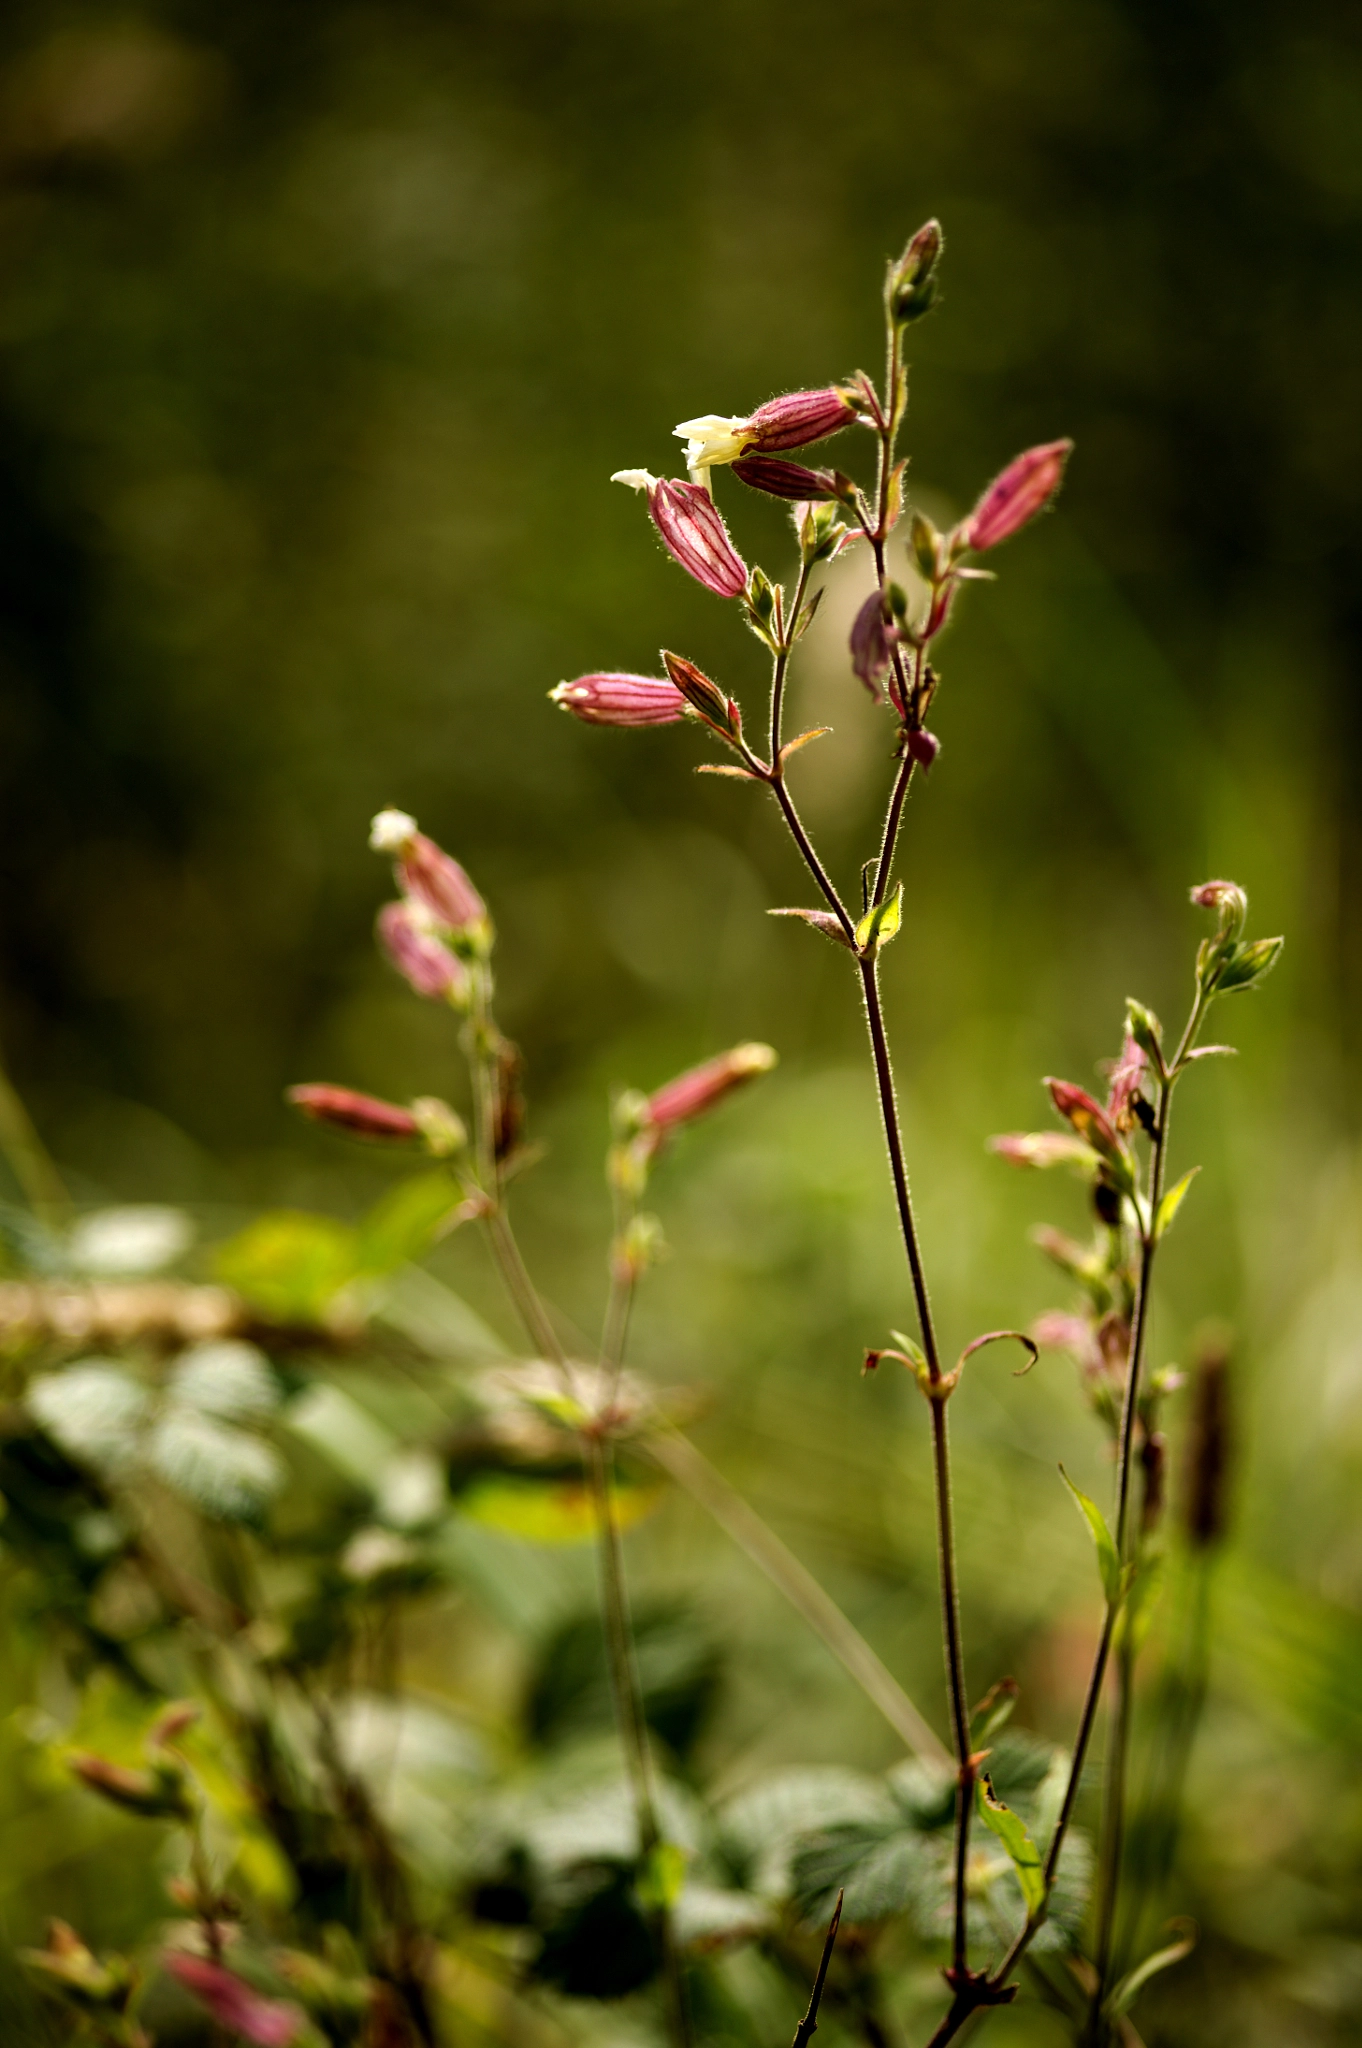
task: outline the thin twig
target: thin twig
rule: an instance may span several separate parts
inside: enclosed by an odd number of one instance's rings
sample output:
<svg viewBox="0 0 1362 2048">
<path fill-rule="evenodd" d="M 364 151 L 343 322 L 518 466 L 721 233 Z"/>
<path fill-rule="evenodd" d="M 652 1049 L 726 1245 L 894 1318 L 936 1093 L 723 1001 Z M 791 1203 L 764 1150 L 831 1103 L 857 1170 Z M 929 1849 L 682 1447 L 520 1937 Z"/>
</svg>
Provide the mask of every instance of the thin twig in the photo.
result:
<svg viewBox="0 0 1362 2048">
<path fill-rule="evenodd" d="M 792 2048 L 805 2048 L 817 2029 L 817 2018 L 827 1974 L 835 1944 L 843 1906 L 844 1891 L 839 1889 L 835 1906 L 832 1914 L 812 1990 L 809 2006 L 793 2037 Z"/>
</svg>

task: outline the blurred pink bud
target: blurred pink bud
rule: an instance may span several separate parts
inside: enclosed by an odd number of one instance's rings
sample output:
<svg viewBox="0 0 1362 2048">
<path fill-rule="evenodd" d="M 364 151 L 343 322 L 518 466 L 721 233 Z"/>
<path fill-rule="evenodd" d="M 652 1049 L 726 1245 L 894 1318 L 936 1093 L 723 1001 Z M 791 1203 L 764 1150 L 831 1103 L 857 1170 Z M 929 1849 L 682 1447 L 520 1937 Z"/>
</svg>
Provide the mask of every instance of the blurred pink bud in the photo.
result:
<svg viewBox="0 0 1362 2048">
<path fill-rule="evenodd" d="M 940 750 L 940 743 L 936 736 L 924 728 L 910 730 L 907 736 L 907 750 L 910 757 L 921 765 L 925 771 L 931 768 Z"/>
<path fill-rule="evenodd" d="M 988 549 L 1011 537 L 1048 505 L 1060 486 L 1073 441 L 1065 439 L 1035 447 L 1021 454 L 991 483 L 959 531 L 965 545 L 979 551 Z"/>
<path fill-rule="evenodd" d="M 767 402 L 750 415 L 747 424 L 750 450 L 765 453 L 804 446 L 825 438 L 858 419 L 858 411 L 844 392 L 835 385 L 818 389 L 787 394 Z"/>
<path fill-rule="evenodd" d="M 174 1767 L 159 1767 L 152 1771 L 127 1768 L 97 1754 L 81 1752 L 69 1757 L 70 1769 L 86 1786 L 114 1804 L 149 1818 L 177 1816 L 183 1818 L 188 1811 L 182 1776 Z"/>
<path fill-rule="evenodd" d="M 866 686 L 877 703 L 882 696 L 878 685 L 891 666 L 896 633 L 885 621 L 883 597 L 877 588 L 866 598 L 853 620 L 849 642 L 853 671 Z"/>
<path fill-rule="evenodd" d="M 410 1140 L 420 1135 L 420 1125 L 409 1111 L 379 1099 L 335 1085 L 318 1083 L 297 1085 L 287 1090 L 287 1099 L 310 1118 L 336 1127 L 356 1136 L 378 1140 Z"/>
<path fill-rule="evenodd" d="M 687 481 L 653 480 L 648 487 L 649 509 L 663 541 L 675 560 L 696 580 L 719 597 L 732 598 L 744 593 L 749 572 L 731 544 L 724 522 L 707 489 Z"/>
<path fill-rule="evenodd" d="M 1119 1130 L 1129 1129 L 1133 1121 L 1133 1106 L 1147 1067 L 1146 1055 L 1127 1028 L 1124 1038 L 1121 1054 L 1111 1070 L 1106 1111 L 1113 1125 Z"/>
<path fill-rule="evenodd" d="M 423 907 L 437 923 L 458 933 L 486 919 L 486 906 L 461 865 L 424 834 L 414 833 L 401 850 L 395 871 L 404 894 Z"/>
<path fill-rule="evenodd" d="M 1045 1079 L 1056 1111 L 1071 1124 L 1080 1137 L 1102 1152 L 1119 1155 L 1122 1151 L 1121 1142 L 1106 1113 L 1088 1093 L 1076 1085 L 1051 1077 Z"/>
<path fill-rule="evenodd" d="M 750 1041 L 682 1073 L 647 1099 L 647 1126 L 659 1135 L 708 1111 L 740 1085 L 772 1069 L 777 1061 L 777 1054 L 769 1045 Z"/>
<path fill-rule="evenodd" d="M 587 675 L 560 684 L 549 693 L 550 699 L 588 724 L 618 726 L 648 726 L 676 722 L 684 716 L 687 701 L 671 682 L 624 673 L 605 672 Z"/>
<path fill-rule="evenodd" d="M 1199 885 L 1191 891 L 1191 902 L 1198 907 L 1214 910 L 1219 914 L 1222 929 L 1237 936 L 1242 929 L 1247 913 L 1248 903 L 1245 891 L 1234 882 L 1221 879 Z"/>
<path fill-rule="evenodd" d="M 921 638 L 924 642 L 929 641 L 941 631 L 945 624 L 958 587 L 957 576 L 950 576 L 938 585 L 932 593 L 932 600 L 926 621 L 921 630 Z"/>
<path fill-rule="evenodd" d="M 191 1700 L 182 1700 L 170 1703 L 151 1730 L 149 1740 L 153 1747 L 163 1747 L 171 1744 L 199 1720 L 201 1711 L 197 1703 Z"/>
<path fill-rule="evenodd" d="M 1034 1341 L 1043 1348 L 1067 1350 L 1086 1368 L 1101 1368 L 1102 1356 L 1096 1334 L 1090 1323 L 1077 1315 L 1057 1310 L 1044 1313 L 1032 1323 L 1031 1332 Z"/>
<path fill-rule="evenodd" d="M 839 498 L 839 490 L 831 474 L 812 470 L 800 465 L 755 453 L 736 460 L 732 466 L 734 475 L 751 488 L 776 497 L 798 502 L 808 502 Z"/>
<path fill-rule="evenodd" d="M 424 910 L 409 901 L 385 905 L 376 922 L 379 942 L 390 962 L 419 996 L 459 1001 L 467 990 L 467 969 L 430 930 Z"/>
<path fill-rule="evenodd" d="M 1017 1165 L 1040 1168 L 1061 1164 L 1093 1165 L 1092 1149 L 1076 1136 L 1059 1132 L 1017 1133 L 998 1134 L 988 1140 L 989 1150 Z"/>
<path fill-rule="evenodd" d="M 211 1960 L 173 1951 L 162 1958 L 166 1968 L 208 2011 L 220 2026 L 262 2048 L 289 2048 L 306 2029 L 306 2017 L 298 2006 L 263 1996 L 243 1980 Z"/>
</svg>

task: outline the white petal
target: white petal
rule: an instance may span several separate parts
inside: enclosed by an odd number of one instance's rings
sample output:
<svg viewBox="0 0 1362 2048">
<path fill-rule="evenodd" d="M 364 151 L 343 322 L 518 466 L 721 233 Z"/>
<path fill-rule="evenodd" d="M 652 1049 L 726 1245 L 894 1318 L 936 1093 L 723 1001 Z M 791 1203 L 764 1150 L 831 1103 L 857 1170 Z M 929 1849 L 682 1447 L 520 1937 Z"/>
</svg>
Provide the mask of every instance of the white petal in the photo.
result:
<svg viewBox="0 0 1362 2048">
<path fill-rule="evenodd" d="M 372 850 L 382 853 L 398 853 L 418 831 L 416 820 L 405 812 L 390 808 L 379 812 L 372 820 L 369 844 Z"/>
</svg>

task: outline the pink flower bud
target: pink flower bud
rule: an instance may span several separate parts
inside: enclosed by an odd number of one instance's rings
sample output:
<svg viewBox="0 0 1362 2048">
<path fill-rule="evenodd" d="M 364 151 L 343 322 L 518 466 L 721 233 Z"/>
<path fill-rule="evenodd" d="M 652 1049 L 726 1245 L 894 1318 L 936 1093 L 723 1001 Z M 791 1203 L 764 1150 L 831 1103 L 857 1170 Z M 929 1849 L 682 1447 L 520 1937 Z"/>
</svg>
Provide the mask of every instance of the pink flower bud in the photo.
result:
<svg viewBox="0 0 1362 2048">
<path fill-rule="evenodd" d="M 995 1136 L 988 1140 L 988 1148 L 999 1156 L 1019 1166 L 1043 1168 L 1061 1164 L 1074 1164 L 1091 1167 L 1093 1159 L 1091 1148 L 1075 1135 L 1048 1131 L 1037 1133 L 1008 1133 Z"/>
<path fill-rule="evenodd" d="M 751 488 L 776 497 L 797 502 L 836 499 L 840 494 L 830 472 L 820 472 L 769 456 L 754 454 L 737 459 L 732 466 L 734 475 Z"/>
<path fill-rule="evenodd" d="M 986 489 L 975 508 L 958 532 L 966 546 L 982 552 L 1010 538 L 1048 505 L 1060 486 L 1073 441 L 1065 439 L 1035 447 L 1018 456 Z"/>
<path fill-rule="evenodd" d="M 1247 913 L 1248 903 L 1246 893 L 1239 885 L 1227 880 L 1212 880 L 1191 890 L 1191 901 L 1195 906 L 1217 911 L 1223 931 L 1237 936 L 1242 929 Z"/>
<path fill-rule="evenodd" d="M 661 1135 L 711 1109 L 738 1086 L 774 1068 L 778 1056 L 768 1044 L 745 1043 L 683 1073 L 648 1098 L 647 1125 L 653 1131 Z"/>
<path fill-rule="evenodd" d="M 1118 1131 L 1130 1130 L 1134 1123 L 1134 1107 L 1147 1067 L 1146 1055 L 1127 1028 L 1119 1058 L 1111 1069 L 1106 1109 L 1109 1119 Z"/>
<path fill-rule="evenodd" d="M 619 726 L 646 726 L 673 723 L 684 717 L 686 700 L 671 682 L 629 674 L 608 672 L 591 674 L 561 683 L 549 693 L 550 699 L 588 724 Z"/>
<path fill-rule="evenodd" d="M 423 907 L 436 922 L 458 933 L 486 920 L 485 904 L 461 865 L 426 836 L 414 832 L 402 849 L 396 868 L 397 877 L 404 894 Z"/>
<path fill-rule="evenodd" d="M 892 650 L 896 637 L 895 630 L 885 622 L 883 598 L 878 589 L 871 592 L 857 612 L 851 628 L 849 644 L 853 671 L 865 685 L 876 702 L 881 700 L 879 684 L 892 665 Z"/>
<path fill-rule="evenodd" d="M 648 487 L 649 509 L 662 539 L 675 560 L 702 585 L 720 597 L 731 598 L 742 594 L 749 580 L 746 566 L 733 548 L 721 516 L 707 490 L 688 481 L 654 479 Z"/>
<path fill-rule="evenodd" d="M 467 969 L 430 930 L 425 912 L 417 905 L 409 902 L 387 904 L 377 919 L 377 935 L 381 947 L 391 963 L 418 995 L 457 1002 L 464 997 L 468 980 Z"/>
<path fill-rule="evenodd" d="M 173 1765 L 150 1770 L 132 1769 L 93 1753 L 78 1753 L 69 1758 L 70 1769 L 87 1787 L 112 1803 L 146 1817 L 185 1817 L 189 1811 L 182 1775 Z"/>
<path fill-rule="evenodd" d="M 297 2005 L 264 1997 L 239 1977 L 213 1961 L 185 1953 L 170 1952 L 162 1957 L 166 1969 L 204 2006 L 220 2026 L 262 2048 L 289 2048 L 306 2029 L 306 2017 Z"/>
<path fill-rule="evenodd" d="M 388 1141 L 413 1139 L 421 1135 L 417 1119 L 408 1111 L 390 1103 L 334 1084 L 299 1084 L 287 1090 L 287 1099 L 310 1118 L 363 1138 Z"/>
<path fill-rule="evenodd" d="M 767 402 L 748 417 L 747 430 L 751 437 L 747 445 L 751 451 L 765 454 L 806 445 L 824 439 L 858 419 L 857 410 L 843 391 L 833 385 L 819 389 L 787 394 Z"/>
<path fill-rule="evenodd" d="M 1045 1077 L 1056 1111 L 1070 1123 L 1079 1136 L 1096 1149 L 1109 1155 L 1122 1155 L 1121 1142 L 1106 1113 L 1087 1092 L 1076 1085 L 1051 1077 Z"/>
</svg>

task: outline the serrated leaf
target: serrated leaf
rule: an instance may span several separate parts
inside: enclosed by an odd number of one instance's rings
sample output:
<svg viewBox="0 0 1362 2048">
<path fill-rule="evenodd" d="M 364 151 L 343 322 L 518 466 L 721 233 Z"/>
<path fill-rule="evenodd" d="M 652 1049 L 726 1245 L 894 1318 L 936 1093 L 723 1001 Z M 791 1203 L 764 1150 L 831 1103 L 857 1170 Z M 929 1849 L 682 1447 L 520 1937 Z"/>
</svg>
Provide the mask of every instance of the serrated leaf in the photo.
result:
<svg viewBox="0 0 1362 2048">
<path fill-rule="evenodd" d="M 997 1797 L 987 1774 L 982 1774 L 976 1781 L 976 1803 L 980 1818 L 1002 1844 L 1015 1870 L 1029 1914 L 1034 1914 L 1045 1901 L 1044 1863 L 1022 1819 Z"/>
<path fill-rule="evenodd" d="M 381 1275 L 422 1257 L 447 1228 L 463 1202 L 463 1190 L 455 1177 L 444 1169 L 414 1175 L 388 1190 L 360 1224 L 357 1254 L 357 1267 L 366 1274 Z"/>
<path fill-rule="evenodd" d="M 1186 1172 L 1172 1189 L 1166 1191 L 1159 1202 L 1153 1225 L 1153 1238 L 1156 1243 L 1161 1240 L 1172 1225 L 1194 1179 L 1201 1169 L 1195 1166 Z"/>
<path fill-rule="evenodd" d="M 152 1430 L 147 1447 L 149 1463 L 171 1489 L 208 1517 L 228 1521 L 254 1520 L 283 1485 L 286 1469 L 277 1451 L 259 1437 L 231 1427 L 184 1405 L 168 1407 Z"/>
<path fill-rule="evenodd" d="M 787 758 L 818 738 L 829 735 L 832 731 L 831 727 L 822 726 L 806 730 L 781 746 L 779 757 L 782 766 Z"/>
<path fill-rule="evenodd" d="M 1150 1955 L 1119 1982 L 1106 2001 L 1104 2011 L 1113 2019 L 1119 2018 L 1129 2010 L 1140 1990 L 1153 1976 L 1183 1960 L 1195 1947 L 1199 1932 L 1194 1923 L 1182 1923 L 1188 1926 L 1189 1932 L 1176 1941 Z"/>
<path fill-rule="evenodd" d="M 315 1322 L 321 1320 L 334 1296 L 357 1272 L 358 1239 L 355 1230 L 333 1218 L 301 1211 L 285 1210 L 264 1214 L 217 1250 L 215 1261 L 218 1277 L 256 1307 L 280 1321 Z"/>
<path fill-rule="evenodd" d="M 255 1346 L 237 1339 L 199 1343 L 179 1355 L 166 1385 L 169 1400 L 226 1422 L 239 1422 L 267 1418 L 279 1405 L 282 1390 L 262 1352 Z"/>
<path fill-rule="evenodd" d="M 900 929 L 902 912 L 903 883 L 899 882 L 891 895 L 871 907 L 857 925 L 855 933 L 856 948 L 861 955 L 877 951 L 894 937 Z"/>
<path fill-rule="evenodd" d="M 1103 1589 L 1109 1604 L 1114 1604 L 1120 1596 L 1121 1566 L 1115 1544 L 1101 1511 L 1093 1500 L 1074 1484 L 1061 1463 L 1059 1470 L 1087 1525 L 1095 1543 Z"/>
<path fill-rule="evenodd" d="M 850 947 L 851 943 L 839 919 L 832 912 L 796 907 L 771 908 L 767 914 L 774 916 L 798 918 L 834 942 L 845 947 Z"/>
</svg>

